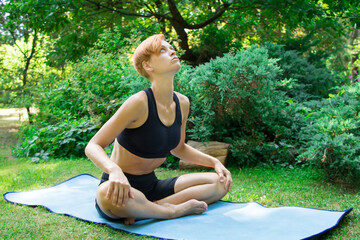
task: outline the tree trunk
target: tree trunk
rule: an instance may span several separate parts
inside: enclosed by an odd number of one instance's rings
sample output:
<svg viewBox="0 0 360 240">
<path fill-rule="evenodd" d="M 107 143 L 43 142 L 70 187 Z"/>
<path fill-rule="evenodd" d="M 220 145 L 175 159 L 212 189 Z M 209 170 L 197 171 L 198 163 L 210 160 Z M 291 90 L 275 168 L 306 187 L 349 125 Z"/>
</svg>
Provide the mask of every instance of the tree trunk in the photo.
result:
<svg viewBox="0 0 360 240">
<path fill-rule="evenodd" d="M 27 84 L 27 75 L 30 65 L 32 59 L 34 55 L 36 50 L 37 40 L 37 32 L 35 28 L 34 32 L 34 36 L 33 39 L 31 52 L 29 56 L 26 55 L 24 51 L 24 55 L 25 63 L 23 74 L 23 87 L 24 89 Z"/>
<path fill-rule="evenodd" d="M 180 25 L 176 20 L 172 20 L 174 21 L 171 21 L 171 24 L 174 28 L 180 40 L 179 43 L 180 47 L 184 50 L 185 50 L 185 54 L 181 56 L 181 59 L 187 61 L 192 62 L 190 63 L 195 63 L 197 58 L 192 51 L 189 46 L 188 41 L 188 36 L 184 29 L 182 25 Z"/>
<path fill-rule="evenodd" d="M 29 56 L 26 55 L 24 50 L 25 67 L 24 65 L 23 76 L 22 82 L 23 82 L 22 90 L 25 91 L 28 83 L 27 79 L 28 75 L 28 71 L 30 67 L 31 61 L 35 54 L 36 50 L 37 42 L 38 38 L 37 37 L 37 32 L 35 28 L 34 33 L 34 35 L 32 43 L 32 48 Z M 25 99 L 25 106 L 27 110 L 29 122 L 31 124 L 33 123 L 31 114 L 30 109 L 31 105 L 30 107 Z M 26 96 L 25 97 L 26 99 Z"/>
<path fill-rule="evenodd" d="M 32 124 L 33 123 L 32 119 L 32 115 L 30 109 L 30 107 L 26 107 L 27 112 L 28 116 L 29 123 Z"/>
<path fill-rule="evenodd" d="M 350 67 L 352 84 L 356 82 L 359 77 L 359 71 L 358 67 L 353 64 L 359 59 L 359 52 L 355 52 L 357 41 L 356 41 L 359 35 L 359 32 L 357 28 L 357 26 L 355 23 L 353 30 L 353 34 L 352 32 L 350 42 L 351 54 Z"/>
</svg>

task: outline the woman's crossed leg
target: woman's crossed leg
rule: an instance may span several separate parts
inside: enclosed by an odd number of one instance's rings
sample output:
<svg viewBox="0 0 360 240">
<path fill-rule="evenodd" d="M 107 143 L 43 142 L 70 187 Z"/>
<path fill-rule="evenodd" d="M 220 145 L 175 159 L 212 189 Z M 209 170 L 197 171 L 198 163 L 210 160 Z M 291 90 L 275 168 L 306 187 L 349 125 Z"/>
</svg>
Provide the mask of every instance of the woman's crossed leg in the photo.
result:
<svg viewBox="0 0 360 240">
<path fill-rule="evenodd" d="M 125 206 L 117 206 L 113 205 L 112 200 L 106 198 L 106 194 L 109 187 L 109 181 L 102 183 L 97 190 L 97 202 L 102 211 L 108 216 L 112 218 L 124 218 L 126 224 L 133 224 L 136 219 L 144 219 L 148 218 L 163 219 L 169 219 L 176 218 L 188 215 L 200 214 L 207 210 L 207 205 L 221 199 L 226 194 L 225 183 L 220 183 L 219 176 L 215 173 L 194 173 L 180 176 L 177 180 L 174 187 L 174 194 L 155 202 L 148 201 L 144 194 L 136 189 L 132 188 L 132 193 L 135 198 L 129 198 Z"/>
</svg>

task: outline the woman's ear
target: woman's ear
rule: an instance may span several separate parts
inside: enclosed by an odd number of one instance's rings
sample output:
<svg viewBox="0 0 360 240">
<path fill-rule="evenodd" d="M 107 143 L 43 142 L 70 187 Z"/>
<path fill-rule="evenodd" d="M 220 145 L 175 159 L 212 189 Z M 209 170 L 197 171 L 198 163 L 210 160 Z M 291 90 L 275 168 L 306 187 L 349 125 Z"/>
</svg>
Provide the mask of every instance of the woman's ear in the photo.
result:
<svg viewBox="0 0 360 240">
<path fill-rule="evenodd" d="M 153 71 L 153 69 L 151 65 L 148 63 L 150 62 L 144 61 L 142 62 L 142 66 L 144 70 L 149 72 Z"/>
</svg>

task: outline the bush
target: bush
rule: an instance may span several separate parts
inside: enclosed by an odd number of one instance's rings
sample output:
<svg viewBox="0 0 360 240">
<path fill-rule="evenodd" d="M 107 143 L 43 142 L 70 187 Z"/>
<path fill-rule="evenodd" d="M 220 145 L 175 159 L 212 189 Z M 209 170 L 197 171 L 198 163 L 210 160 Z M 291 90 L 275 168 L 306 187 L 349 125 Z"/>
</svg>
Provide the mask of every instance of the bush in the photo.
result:
<svg viewBox="0 0 360 240">
<path fill-rule="evenodd" d="M 73 66 L 72 74 L 69 79 L 62 81 L 59 87 L 45 93 L 39 104 L 40 115 L 36 119 L 52 123 L 60 122 L 65 119 L 69 120 L 83 118 L 89 118 L 98 124 L 103 124 L 111 116 L 112 116 L 122 103 L 132 94 L 144 88 L 148 85 L 148 80 L 140 76 L 133 67 L 128 59 L 120 58 L 115 54 L 105 53 L 95 49 L 91 54 L 85 57 L 78 63 Z"/>
<path fill-rule="evenodd" d="M 76 156 L 83 156 L 85 147 L 90 138 L 94 135 L 94 130 L 96 126 L 93 125 L 86 119 L 77 121 L 73 120 L 69 122 L 64 122 L 59 124 L 53 125 L 47 123 L 43 123 L 43 127 L 38 130 L 37 126 L 30 125 L 22 129 L 21 136 L 23 137 L 21 142 L 13 151 L 15 156 L 22 157 L 31 157 L 33 162 L 38 162 L 41 160 L 47 160 L 49 156 L 58 158 Z"/>
<path fill-rule="evenodd" d="M 252 166 L 262 163 L 278 163 L 285 165 L 310 162 L 323 167 L 331 177 L 337 177 L 353 179 L 359 178 L 359 135 L 359 104 L 360 94 L 359 85 L 352 88 L 346 87 L 336 96 L 334 86 L 339 83 L 339 79 L 326 69 L 313 66 L 294 51 L 286 51 L 280 46 L 268 44 L 264 47 L 253 46 L 246 50 L 232 52 L 197 67 L 191 67 L 185 64 L 176 75 L 175 89 L 189 97 L 191 102 L 191 110 L 188 122 L 188 138 L 199 141 L 216 140 L 230 143 L 231 160 L 239 166 Z M 18 156 L 31 157 L 33 161 L 55 157 L 83 156 L 84 147 L 100 126 L 107 121 L 129 96 L 149 86 L 149 82 L 138 75 L 127 59 L 119 58 L 117 54 L 93 49 L 90 54 L 74 65 L 70 78 L 60 83 L 58 87 L 44 93 L 39 105 L 39 113 L 34 120 L 34 124 L 24 127 L 20 133 L 22 141 L 13 152 Z M 175 159 L 169 159 L 164 165 L 174 167 Z M 321 99 L 330 93 L 331 98 L 325 100 Z M 299 149 L 303 149 L 299 157 Z"/>
<path fill-rule="evenodd" d="M 49 156 L 57 157 L 74 156 L 83 156 L 85 146 L 90 139 L 95 133 L 98 128 L 106 122 L 129 96 L 149 85 L 148 80 L 138 75 L 128 59 L 119 59 L 115 54 L 105 53 L 95 50 L 81 61 L 73 66 L 72 74 L 70 78 L 61 82 L 57 88 L 53 88 L 43 94 L 38 106 L 39 112 L 35 117 L 33 124 L 23 128 L 20 134 L 21 142 L 15 151 L 17 156 L 23 156 L 32 157 L 36 162 L 40 158 L 46 159 Z"/>
<path fill-rule="evenodd" d="M 287 94 L 294 99 L 300 102 L 317 99 L 317 100 L 328 96 L 328 94 L 336 92 L 334 88 L 342 83 L 341 78 L 326 68 L 312 64 L 309 61 L 294 50 L 285 50 L 284 46 L 268 43 L 263 46 L 268 50 L 269 57 L 277 59 L 279 60 L 277 62 L 282 71 L 277 76 L 277 80 L 289 79 L 293 79 L 291 86 L 286 89 Z"/>
<path fill-rule="evenodd" d="M 306 149 L 298 158 L 299 161 L 308 161 L 315 165 L 324 169 L 328 175 L 330 179 L 341 179 L 352 182 L 360 180 L 360 115 L 359 117 L 360 106 L 359 102 L 360 96 L 360 83 L 353 87 L 345 87 L 336 95 L 330 95 L 329 99 L 313 102 L 306 103 L 313 106 L 314 111 L 307 120 L 308 122 L 307 126 L 303 128 L 300 134 L 301 139 L 305 142 Z"/>
<path fill-rule="evenodd" d="M 190 97 L 191 103 L 191 113 L 189 119 L 189 138 L 200 141 L 215 140 L 231 142 L 230 152 L 238 165 L 255 165 L 262 161 L 269 162 L 277 160 L 286 159 L 282 154 L 288 155 L 288 151 L 278 151 L 282 149 L 292 147 L 287 141 L 291 138 L 291 122 L 286 110 L 290 98 L 286 96 L 285 92 L 278 89 L 280 85 L 291 83 L 291 81 L 279 81 L 277 77 L 281 70 L 276 64 L 276 60 L 269 58 L 265 48 L 253 46 L 247 50 L 226 54 L 221 58 L 217 58 L 195 68 L 186 67 L 177 78 L 180 91 Z"/>
</svg>

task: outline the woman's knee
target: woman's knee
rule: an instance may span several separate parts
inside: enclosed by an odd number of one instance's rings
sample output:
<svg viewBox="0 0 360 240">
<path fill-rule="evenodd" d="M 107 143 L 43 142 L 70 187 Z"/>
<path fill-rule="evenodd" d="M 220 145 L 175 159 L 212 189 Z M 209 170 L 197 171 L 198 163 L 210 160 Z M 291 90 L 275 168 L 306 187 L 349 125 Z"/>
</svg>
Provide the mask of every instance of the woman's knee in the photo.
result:
<svg viewBox="0 0 360 240">
<path fill-rule="evenodd" d="M 216 193 L 217 191 L 219 198 L 220 199 L 225 196 L 227 192 L 225 186 L 225 178 L 222 182 L 219 175 L 215 173 L 211 173 L 212 175 L 212 183 L 214 187 Z"/>
<path fill-rule="evenodd" d="M 225 181 L 223 182 L 220 181 L 220 176 L 216 173 L 208 173 L 207 177 L 208 181 L 209 186 L 210 184 L 211 190 L 209 189 L 211 193 L 211 197 L 209 201 L 209 203 L 211 203 L 219 200 L 223 198 L 227 193 L 226 189 L 225 188 Z"/>
<path fill-rule="evenodd" d="M 100 185 L 99 186 L 96 193 L 96 200 L 99 206 L 104 210 L 108 210 L 114 207 L 112 203 L 112 199 L 107 198 L 107 192 L 109 187 L 109 183 L 107 182 L 105 182 Z"/>
<path fill-rule="evenodd" d="M 130 209 L 132 204 L 130 203 L 131 199 L 129 198 L 125 206 L 120 206 L 114 205 L 112 199 L 107 197 L 107 193 L 109 188 L 109 182 L 103 182 L 98 188 L 96 194 L 96 201 L 98 205 L 105 214 L 111 217 L 116 218 L 125 218 L 129 217 L 129 212 L 131 211 Z"/>
<path fill-rule="evenodd" d="M 207 185 L 212 189 L 209 189 L 212 194 L 216 194 L 219 198 L 222 198 L 226 193 L 225 186 L 225 182 L 220 182 L 220 176 L 216 173 L 194 173 L 196 174 L 192 174 L 184 175 L 180 176 L 178 180 L 175 185 L 175 192 L 179 192 L 185 189 L 202 185 Z"/>
<path fill-rule="evenodd" d="M 225 196 L 227 192 L 225 188 L 225 181 L 223 182 L 220 181 L 220 176 L 216 173 L 206 173 L 208 174 L 204 175 L 204 179 L 203 184 L 209 184 L 211 185 L 213 189 L 212 192 L 220 199 Z"/>
<path fill-rule="evenodd" d="M 96 194 L 96 199 L 101 202 L 102 202 L 106 200 L 106 195 L 109 187 L 109 183 L 107 182 L 103 182 L 105 183 L 100 184 L 97 189 Z"/>
<path fill-rule="evenodd" d="M 99 186 L 96 193 L 96 200 L 99 206 L 101 206 L 102 209 L 110 210 L 112 213 L 115 209 L 118 213 L 119 211 L 123 212 L 125 211 L 128 204 L 124 205 L 126 206 L 119 205 L 115 205 L 113 202 L 113 197 L 112 195 L 108 196 L 108 192 L 110 185 L 108 181 L 106 182 L 105 182 L 100 185 Z M 130 199 L 129 197 L 127 203 L 128 203 Z"/>
<path fill-rule="evenodd" d="M 133 188 L 131 188 L 132 196 L 133 194 L 134 198 L 130 198 L 130 195 L 127 199 L 127 201 L 124 207 L 122 206 L 115 206 L 110 195 L 110 198 L 107 197 L 108 191 L 108 190 L 110 186 L 109 182 L 105 182 L 100 185 L 99 186 L 96 193 L 96 197 L 98 204 L 104 208 L 109 209 L 116 209 L 117 211 L 121 211 L 126 212 L 129 207 L 131 208 L 137 202 L 142 202 L 146 200 L 146 199 L 145 195 L 141 192 Z"/>
</svg>

